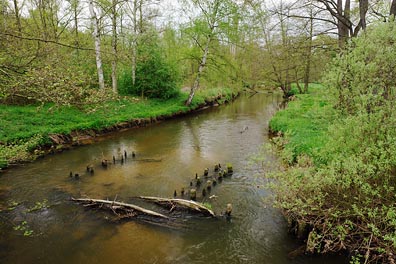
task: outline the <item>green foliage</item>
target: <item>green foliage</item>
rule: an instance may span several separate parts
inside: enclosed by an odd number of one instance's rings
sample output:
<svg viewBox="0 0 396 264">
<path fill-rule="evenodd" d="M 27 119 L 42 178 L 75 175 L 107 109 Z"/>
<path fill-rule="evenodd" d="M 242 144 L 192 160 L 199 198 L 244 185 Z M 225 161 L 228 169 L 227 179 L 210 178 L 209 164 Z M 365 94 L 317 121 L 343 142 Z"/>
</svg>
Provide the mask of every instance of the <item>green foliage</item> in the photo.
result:
<svg viewBox="0 0 396 264">
<path fill-rule="evenodd" d="M 204 202 L 202 205 L 208 209 L 211 210 L 213 210 L 212 204 L 208 203 L 209 202 Z"/>
<path fill-rule="evenodd" d="M 38 146 L 46 144 L 43 138 L 43 135 L 37 134 L 32 134 L 30 137 L 18 139 L 16 138 L 9 144 L 0 145 L 0 162 L 0 168 L 5 168 L 10 164 L 15 163 L 20 161 L 32 159 L 33 156 L 32 151 Z M 3 136 L 1 140 L 5 139 L 3 134 Z M 3 132 L 7 133 L 8 129 Z"/>
<path fill-rule="evenodd" d="M 120 87 L 121 91 L 131 94 L 151 98 L 167 99 L 177 97 L 179 90 L 180 75 L 176 64 L 169 61 L 163 56 L 163 49 L 159 46 L 159 41 L 156 36 L 146 36 L 144 43 L 138 46 L 138 61 L 136 71 L 136 77 L 135 84 L 133 86 L 131 74 L 124 70 L 124 71 L 120 79 Z"/>
<path fill-rule="evenodd" d="M 316 158 L 318 151 L 325 145 L 327 132 L 328 128 L 335 116 L 335 112 L 329 102 L 328 92 L 323 86 L 316 84 L 310 84 L 309 88 L 310 94 L 297 94 L 295 100 L 289 102 L 286 109 L 276 113 L 270 122 L 270 127 L 273 132 L 279 132 L 286 137 L 273 139 L 284 148 L 282 155 L 285 161 L 291 164 L 295 163 L 300 155 L 307 155 L 319 160 L 319 157 Z"/>
<path fill-rule="evenodd" d="M 396 245 L 395 196 L 396 181 L 394 176 L 396 171 L 396 108 L 394 104 L 395 83 L 391 79 L 395 74 L 396 34 L 394 23 L 373 26 L 363 35 L 352 42 L 348 52 L 337 58 L 330 69 L 327 78 L 327 85 L 334 95 L 328 102 L 337 107 L 337 120 L 333 115 L 313 114 L 308 111 L 313 107 L 305 107 L 304 102 L 314 101 L 315 96 L 308 100 L 299 100 L 289 105 L 288 115 L 290 126 L 286 121 L 286 114 L 278 114 L 271 124 L 274 128 L 285 132 L 286 151 L 296 156 L 297 163 L 285 172 L 273 175 L 277 182 L 271 186 L 277 195 L 277 206 L 284 209 L 287 215 L 311 224 L 317 233 L 321 235 L 321 239 L 315 242 L 321 249 L 320 253 L 333 252 L 343 249 L 356 250 L 368 261 L 387 263 L 393 263 Z M 307 149 L 298 152 L 297 147 L 306 137 L 313 138 L 320 142 L 320 148 L 306 144 Z M 301 152 L 315 160 L 315 168 L 299 161 Z M 308 127 L 320 129 L 316 135 L 307 133 Z M 357 257 L 351 261 L 355 263 L 363 258 Z M 304 98 L 299 95 L 298 99 Z"/>
<path fill-rule="evenodd" d="M 329 86 L 333 86 L 335 94 L 338 99 L 338 106 L 343 112 L 352 114 L 377 112 L 375 111 L 383 109 L 383 105 L 388 103 L 395 99 L 396 95 L 395 93 L 396 85 L 394 81 L 396 74 L 396 47 L 394 44 L 396 40 L 396 28 L 394 24 L 390 23 L 381 24 L 369 29 L 367 33 L 356 39 L 351 44 L 345 54 L 340 55 L 335 61 L 326 79 Z"/>
</svg>

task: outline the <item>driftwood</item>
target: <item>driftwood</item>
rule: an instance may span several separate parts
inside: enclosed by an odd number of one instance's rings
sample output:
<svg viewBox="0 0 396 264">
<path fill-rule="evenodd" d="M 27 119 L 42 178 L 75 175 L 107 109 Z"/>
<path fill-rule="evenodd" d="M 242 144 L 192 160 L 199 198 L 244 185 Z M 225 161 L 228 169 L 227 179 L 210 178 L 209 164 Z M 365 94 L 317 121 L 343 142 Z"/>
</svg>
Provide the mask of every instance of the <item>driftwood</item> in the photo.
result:
<svg viewBox="0 0 396 264">
<path fill-rule="evenodd" d="M 74 199 L 76 198 L 71 198 L 72 201 L 78 202 L 84 204 L 84 206 L 98 206 L 101 208 L 105 207 L 106 208 L 111 209 L 116 215 L 120 216 L 117 212 L 125 213 L 126 217 L 131 217 L 135 216 L 139 214 L 142 214 L 154 217 L 156 218 L 169 219 L 169 217 L 159 213 L 131 204 L 113 201 L 97 199 L 84 198 Z"/>
<path fill-rule="evenodd" d="M 171 211 L 178 206 L 187 209 L 210 216 L 215 217 L 215 216 L 214 212 L 206 207 L 202 204 L 194 201 L 182 199 L 169 199 L 165 198 L 155 197 L 140 196 L 139 198 L 142 199 L 156 203 L 171 208 Z"/>
</svg>

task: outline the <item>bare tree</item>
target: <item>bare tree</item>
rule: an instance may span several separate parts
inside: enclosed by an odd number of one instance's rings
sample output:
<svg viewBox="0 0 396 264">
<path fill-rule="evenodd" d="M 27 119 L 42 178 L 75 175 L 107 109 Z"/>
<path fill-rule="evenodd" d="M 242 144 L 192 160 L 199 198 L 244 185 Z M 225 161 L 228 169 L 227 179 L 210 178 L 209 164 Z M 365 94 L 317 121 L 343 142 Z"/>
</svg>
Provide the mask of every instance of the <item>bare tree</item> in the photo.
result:
<svg viewBox="0 0 396 264">
<path fill-rule="evenodd" d="M 366 17 L 368 9 L 368 0 L 359 0 L 359 20 L 357 24 L 353 23 L 351 15 L 351 0 L 345 0 L 345 2 L 342 0 L 315 0 L 320 3 L 323 4 L 324 8 L 336 19 L 337 23 L 337 27 L 339 39 L 339 47 L 343 48 L 349 38 L 357 36 L 361 29 L 366 29 Z"/>
</svg>

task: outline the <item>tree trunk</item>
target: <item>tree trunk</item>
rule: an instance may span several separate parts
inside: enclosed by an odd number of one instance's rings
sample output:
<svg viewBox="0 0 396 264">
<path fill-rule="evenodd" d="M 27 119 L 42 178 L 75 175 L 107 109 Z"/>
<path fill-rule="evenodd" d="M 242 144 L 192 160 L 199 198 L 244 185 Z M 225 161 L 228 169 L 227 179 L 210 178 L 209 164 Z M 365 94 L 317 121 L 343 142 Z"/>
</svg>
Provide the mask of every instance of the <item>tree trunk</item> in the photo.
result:
<svg viewBox="0 0 396 264">
<path fill-rule="evenodd" d="M 368 0 L 360 0 L 359 3 L 360 21 L 361 28 L 364 30 L 366 29 L 367 22 L 366 21 L 366 16 L 368 9 Z"/>
<path fill-rule="evenodd" d="M 350 11 L 344 10 L 343 7 L 343 1 L 341 0 L 337 0 L 337 13 L 339 17 L 337 19 L 337 25 L 339 40 L 339 46 L 342 50 L 344 48 L 349 36 L 349 31 L 345 23 L 341 18 L 341 17 L 346 18 L 346 15 L 348 15 Z M 345 6 L 348 7 L 347 2 Z"/>
<path fill-rule="evenodd" d="M 14 0 L 13 3 L 14 3 L 14 7 L 16 23 L 18 28 L 18 33 L 20 37 L 22 33 L 21 19 L 20 21 L 19 9 L 17 0 Z"/>
<path fill-rule="evenodd" d="M 78 0 L 74 0 L 72 5 L 73 9 L 74 16 L 75 32 L 75 46 L 78 48 L 79 46 L 79 40 L 78 23 Z M 77 49 L 77 55 L 79 54 L 79 50 Z"/>
<path fill-rule="evenodd" d="M 133 23 L 133 30 L 134 32 L 132 42 L 132 64 L 131 68 L 132 72 L 132 85 L 135 86 L 136 80 L 136 74 L 137 58 L 138 54 L 137 53 L 137 48 L 138 28 L 137 13 L 138 9 L 138 0 L 134 0 L 133 3 L 132 17 Z"/>
<path fill-rule="evenodd" d="M 201 59 L 197 74 L 193 85 L 191 88 L 189 96 L 185 104 L 187 107 L 191 104 L 195 94 L 196 90 L 199 88 L 200 80 L 202 73 L 206 65 L 207 58 L 209 53 L 210 44 L 214 37 L 214 33 L 216 26 L 216 22 L 218 15 L 219 8 L 221 0 L 215 0 L 213 4 L 213 11 L 209 15 L 207 11 L 202 9 L 202 6 L 201 8 L 203 12 L 207 17 L 210 30 L 210 31 L 207 37 L 207 41 L 202 58 Z"/>
<path fill-rule="evenodd" d="M 143 4 L 143 0 L 140 0 L 139 3 L 139 17 L 140 15 L 139 20 L 139 32 L 141 35 L 144 31 L 143 24 L 143 13 L 142 8 Z"/>
<path fill-rule="evenodd" d="M 118 210 L 129 209 L 134 210 L 142 214 L 143 214 L 158 218 L 169 219 L 168 217 L 164 215 L 144 208 L 131 204 L 124 203 L 120 202 L 105 200 L 98 199 L 82 198 L 77 199 L 71 198 L 71 200 L 76 202 L 83 203 L 89 205 L 97 205 L 101 207 L 101 205 L 105 205 L 110 206 L 110 209 L 114 211 Z"/>
<path fill-rule="evenodd" d="M 207 58 L 209 53 L 209 48 L 211 40 L 212 37 L 210 35 L 209 38 L 205 48 L 204 53 L 201 60 L 196 77 L 193 85 L 191 88 L 190 93 L 188 99 L 185 104 L 187 106 L 189 106 L 191 104 L 194 97 L 196 91 L 199 87 L 200 82 L 200 78 L 204 69 L 206 65 Z"/>
<path fill-rule="evenodd" d="M 112 65 L 112 75 L 111 73 L 112 79 L 112 85 L 113 91 L 116 95 L 118 93 L 117 76 L 117 55 L 118 57 L 117 50 L 117 7 L 117 0 L 113 0 L 112 3 L 112 50 L 113 54 Z"/>
<path fill-rule="evenodd" d="M 396 0 L 392 0 L 391 9 L 390 7 L 390 12 L 391 20 L 394 21 L 395 21 L 396 11 Z"/>
<path fill-rule="evenodd" d="M 206 215 L 210 216 L 215 217 L 215 215 L 213 211 L 207 208 L 202 204 L 194 201 L 182 199 L 169 199 L 165 198 L 155 197 L 140 196 L 139 198 L 157 203 L 161 205 L 172 207 L 172 208 L 178 206 L 189 209 L 196 212 Z"/>
<path fill-rule="evenodd" d="M 306 62 L 304 74 L 304 93 L 308 93 L 308 89 L 310 80 L 311 66 L 312 55 L 313 35 L 313 29 L 314 25 L 313 20 L 313 10 L 311 6 L 310 13 L 309 32 L 309 37 L 307 51 Z"/>
<path fill-rule="evenodd" d="M 96 15 L 94 8 L 93 0 L 89 0 L 89 9 L 91 17 L 91 21 L 93 28 L 93 36 L 95 44 L 96 63 L 98 76 L 99 86 L 100 89 L 104 89 L 105 85 L 104 84 L 104 77 L 102 65 L 101 54 L 101 46 L 99 30 L 99 22 Z"/>
</svg>

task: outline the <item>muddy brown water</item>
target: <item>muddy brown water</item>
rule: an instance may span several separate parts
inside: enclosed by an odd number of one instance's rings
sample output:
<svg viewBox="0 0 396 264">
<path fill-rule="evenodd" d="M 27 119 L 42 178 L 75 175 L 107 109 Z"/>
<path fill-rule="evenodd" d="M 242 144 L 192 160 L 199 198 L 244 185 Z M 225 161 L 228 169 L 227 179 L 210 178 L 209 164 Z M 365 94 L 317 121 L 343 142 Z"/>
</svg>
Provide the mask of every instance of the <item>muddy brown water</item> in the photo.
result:
<svg viewBox="0 0 396 264">
<path fill-rule="evenodd" d="M 302 256 L 292 260 L 287 257 L 288 253 L 300 245 L 286 232 L 286 224 L 279 211 L 271 207 L 266 200 L 270 194 L 262 187 L 267 180 L 262 176 L 278 166 L 278 161 L 271 153 L 264 150 L 262 166 L 251 165 L 251 155 L 258 152 L 261 146 L 268 141 L 268 122 L 281 100 L 281 96 L 276 94 L 260 94 L 252 97 L 242 96 L 230 104 L 147 127 L 118 133 L 92 145 L 84 146 L 57 154 L 17 168 L 13 168 L 0 175 L 0 197 L 3 210 L 0 214 L 0 263 L 248 263 L 312 263 L 347 263 L 343 257 L 308 257 Z M 184 214 L 171 224 L 147 222 L 143 219 L 118 222 L 114 222 L 111 214 L 86 209 L 67 200 L 72 196 L 77 197 L 106 198 L 139 203 L 133 197 L 140 195 L 171 197 L 175 189 L 188 186 L 195 173 L 202 174 L 205 167 L 212 169 L 216 162 L 224 165 L 229 162 L 233 164 L 234 174 L 212 189 L 211 194 L 218 197 L 214 200 L 208 200 L 217 214 L 224 211 L 227 203 L 233 203 L 233 218 L 229 221 L 222 219 L 212 219 Z M 120 157 L 125 149 L 128 153 L 128 160 L 123 164 L 110 165 L 106 170 L 99 165 L 102 158 Z M 24 221 L 27 230 L 33 230 L 32 236 L 25 237 L 22 230 L 13 230 Z M 36 202 L 48 201 L 49 207 L 29 212 Z M 85 173 L 87 164 L 94 164 L 95 175 Z M 79 180 L 69 178 L 70 171 L 81 174 Z M 18 205 L 12 210 L 6 210 L 13 202 Z M 132 151 L 137 153 L 134 161 L 131 156 Z M 146 206 L 157 210 L 156 206 Z"/>
</svg>

